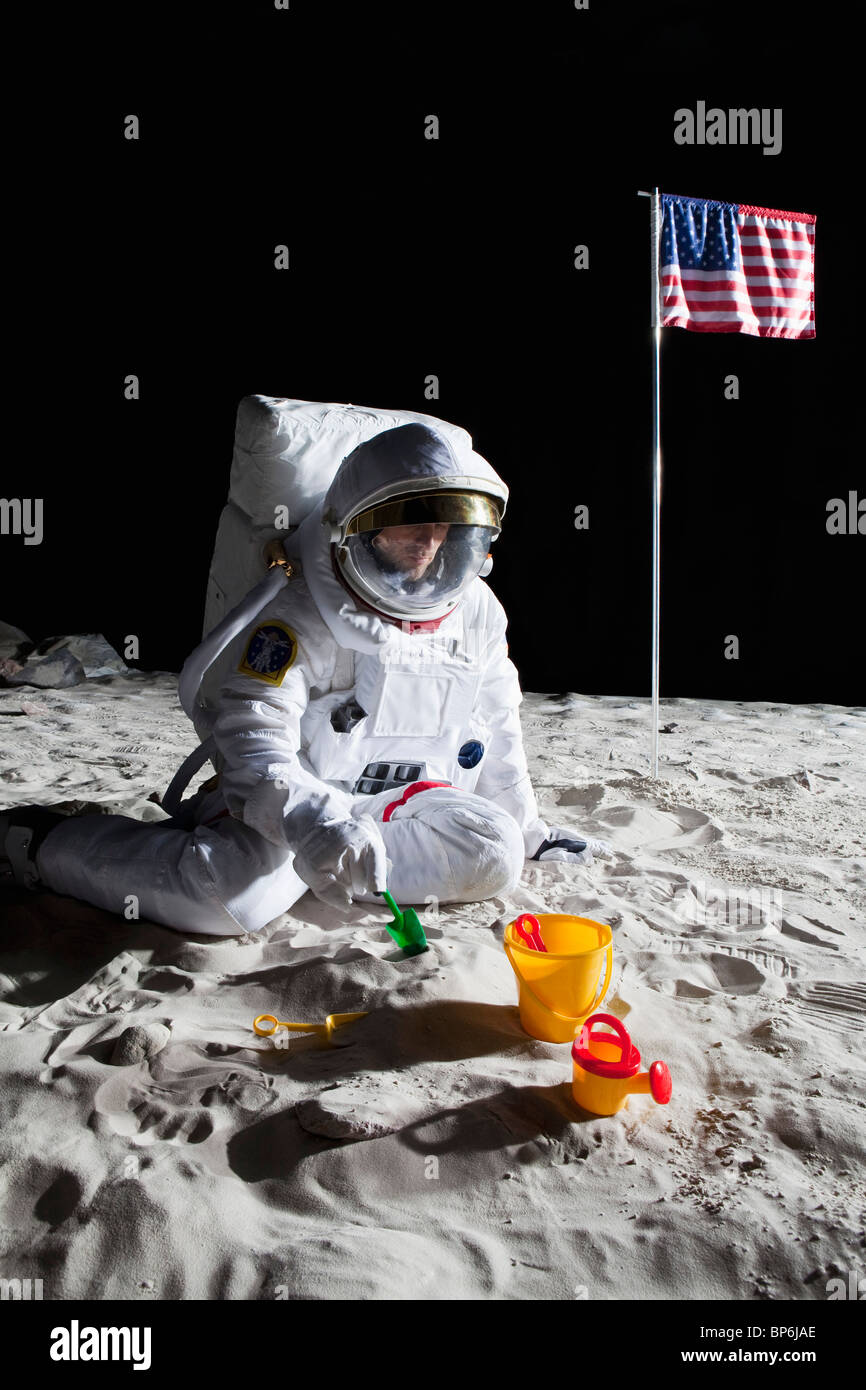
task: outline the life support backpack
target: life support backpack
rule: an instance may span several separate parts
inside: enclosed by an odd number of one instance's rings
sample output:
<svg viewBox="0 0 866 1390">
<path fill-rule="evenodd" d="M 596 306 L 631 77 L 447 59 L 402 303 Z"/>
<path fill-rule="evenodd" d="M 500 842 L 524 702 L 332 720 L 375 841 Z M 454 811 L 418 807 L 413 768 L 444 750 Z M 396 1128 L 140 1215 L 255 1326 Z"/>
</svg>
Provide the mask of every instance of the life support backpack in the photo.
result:
<svg viewBox="0 0 866 1390">
<path fill-rule="evenodd" d="M 465 429 L 437 418 L 413 412 L 254 395 L 241 400 L 238 411 L 228 499 L 221 515 L 210 568 L 202 636 L 206 636 L 264 575 L 266 564 L 261 553 L 266 542 L 293 532 L 324 496 L 344 458 L 361 443 L 386 430 L 412 423 L 426 424 L 448 437 L 461 453 L 472 451 L 472 439 Z"/>
<path fill-rule="evenodd" d="M 253 395 L 239 401 L 228 498 L 220 517 L 208 579 L 202 643 L 189 655 L 179 678 L 179 698 L 202 743 L 183 764 L 161 802 L 170 815 L 177 811 L 185 786 L 216 750 L 210 732 L 229 657 L 223 655 L 231 642 L 272 599 L 285 581 L 280 568 L 269 569 L 264 553 L 268 541 L 288 538 L 323 498 L 343 460 L 357 446 L 386 430 L 413 423 L 426 424 L 443 434 L 460 453 L 474 455 L 471 436 L 463 428 L 433 416 L 409 411 Z"/>
</svg>

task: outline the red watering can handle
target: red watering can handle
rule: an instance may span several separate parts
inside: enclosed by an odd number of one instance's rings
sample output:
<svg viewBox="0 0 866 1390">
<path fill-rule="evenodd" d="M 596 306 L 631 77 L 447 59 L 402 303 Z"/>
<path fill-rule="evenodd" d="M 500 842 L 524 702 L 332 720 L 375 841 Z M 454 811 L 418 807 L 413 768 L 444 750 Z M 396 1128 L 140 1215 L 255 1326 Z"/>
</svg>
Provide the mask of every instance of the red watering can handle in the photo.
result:
<svg viewBox="0 0 866 1390">
<path fill-rule="evenodd" d="M 604 1013 L 596 1013 L 587 1019 L 582 1027 L 578 1042 L 578 1049 L 588 1050 L 592 1039 L 592 1025 L 596 1023 L 604 1023 L 613 1028 L 617 1036 L 613 1038 L 606 1034 L 598 1034 L 599 1040 L 620 1044 L 621 1050 L 621 1057 L 623 1061 L 627 1060 L 632 1046 L 630 1036 L 625 1027 L 619 1019 L 612 1015 Z"/>
</svg>

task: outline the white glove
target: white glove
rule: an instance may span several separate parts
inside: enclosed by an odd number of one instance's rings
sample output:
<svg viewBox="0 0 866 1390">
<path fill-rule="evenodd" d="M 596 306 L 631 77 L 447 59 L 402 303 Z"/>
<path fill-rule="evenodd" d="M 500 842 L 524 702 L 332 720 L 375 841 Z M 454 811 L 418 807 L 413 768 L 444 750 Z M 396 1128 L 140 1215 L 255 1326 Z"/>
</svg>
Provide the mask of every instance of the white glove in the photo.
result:
<svg viewBox="0 0 866 1390">
<path fill-rule="evenodd" d="M 612 857 L 614 853 L 612 846 L 606 841 L 597 840 L 567 828 L 552 825 L 547 831 L 547 836 L 539 848 L 531 858 L 540 862 L 568 862 L 588 865 L 594 863 L 594 855 Z"/>
<path fill-rule="evenodd" d="M 295 852 L 294 869 L 320 900 L 331 906 L 342 909 L 350 906 L 354 893 L 382 893 L 387 888 L 387 864 L 385 843 L 377 825 L 368 814 L 355 818 L 319 825 L 301 841 Z"/>
</svg>

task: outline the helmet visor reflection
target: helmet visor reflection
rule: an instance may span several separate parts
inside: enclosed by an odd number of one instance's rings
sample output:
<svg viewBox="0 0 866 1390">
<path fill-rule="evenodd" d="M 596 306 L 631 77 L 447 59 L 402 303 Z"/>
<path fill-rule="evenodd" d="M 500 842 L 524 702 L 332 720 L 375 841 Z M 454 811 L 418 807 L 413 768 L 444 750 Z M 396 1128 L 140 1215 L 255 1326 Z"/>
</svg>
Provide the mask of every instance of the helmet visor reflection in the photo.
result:
<svg viewBox="0 0 866 1390">
<path fill-rule="evenodd" d="M 501 527 L 500 506 L 494 498 L 478 493 L 449 492 L 445 490 L 392 499 L 364 510 L 351 519 L 346 529 L 346 535 L 355 535 L 392 526 L 431 523 L 449 523 L 467 527 L 487 527 L 498 532 Z"/>
<path fill-rule="evenodd" d="M 476 577 L 484 564 L 498 527 L 451 523 L 444 538 L 425 565 L 426 553 L 405 558 L 382 543 L 380 530 L 371 529 L 347 536 L 343 546 L 338 548 L 337 559 L 347 580 L 364 598 L 388 612 L 398 612 L 400 616 L 411 617 L 456 601 L 465 587 Z"/>
</svg>

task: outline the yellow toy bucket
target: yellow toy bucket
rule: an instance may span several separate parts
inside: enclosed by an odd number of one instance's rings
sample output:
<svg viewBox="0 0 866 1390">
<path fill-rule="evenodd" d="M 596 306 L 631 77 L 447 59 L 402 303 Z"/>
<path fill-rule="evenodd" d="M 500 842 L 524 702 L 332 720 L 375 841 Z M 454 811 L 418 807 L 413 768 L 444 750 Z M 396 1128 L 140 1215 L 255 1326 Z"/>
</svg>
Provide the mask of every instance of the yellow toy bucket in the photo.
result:
<svg viewBox="0 0 866 1390">
<path fill-rule="evenodd" d="M 509 923 L 505 931 L 504 948 L 517 978 L 520 1021 L 525 1031 L 537 1039 L 550 1042 L 572 1042 L 576 1027 L 600 1006 L 609 988 L 612 966 L 612 934 L 610 926 L 587 918 L 563 914 L 533 914 L 538 921 L 546 952 L 538 951 L 527 945 L 515 929 L 515 922 Z M 598 989 L 603 964 L 605 969 L 600 993 Z"/>
</svg>

